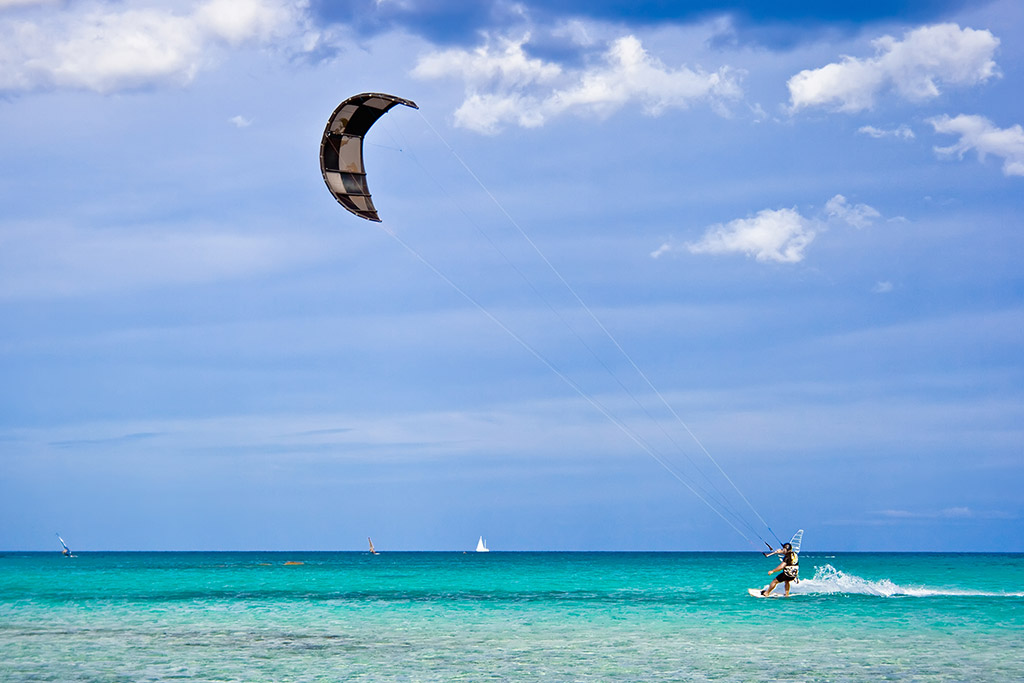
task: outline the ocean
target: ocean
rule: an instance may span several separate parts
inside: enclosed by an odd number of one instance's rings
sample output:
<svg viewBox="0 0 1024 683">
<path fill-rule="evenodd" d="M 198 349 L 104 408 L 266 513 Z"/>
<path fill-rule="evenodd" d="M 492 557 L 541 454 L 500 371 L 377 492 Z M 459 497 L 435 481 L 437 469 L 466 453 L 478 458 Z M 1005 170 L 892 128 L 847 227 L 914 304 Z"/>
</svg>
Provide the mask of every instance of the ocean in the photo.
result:
<svg viewBox="0 0 1024 683">
<path fill-rule="evenodd" d="M 71 559 L 56 553 L 0 553 L 0 680 L 77 682 L 216 681 L 260 682 L 327 681 L 1015 681 L 1024 680 L 1024 554 L 897 554 L 801 553 L 801 579 L 788 598 L 756 599 L 746 589 L 765 585 L 777 560 L 754 553 L 530 553 L 393 552 L 193 553 L 82 553 Z"/>
</svg>

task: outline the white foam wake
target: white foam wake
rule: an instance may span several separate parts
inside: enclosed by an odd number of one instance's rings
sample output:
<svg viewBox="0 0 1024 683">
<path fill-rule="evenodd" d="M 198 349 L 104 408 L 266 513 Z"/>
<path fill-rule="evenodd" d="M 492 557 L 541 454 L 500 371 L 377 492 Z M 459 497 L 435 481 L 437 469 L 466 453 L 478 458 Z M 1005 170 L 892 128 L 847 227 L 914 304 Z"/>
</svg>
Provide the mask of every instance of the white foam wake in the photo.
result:
<svg viewBox="0 0 1024 683">
<path fill-rule="evenodd" d="M 950 588 L 935 588 L 919 586 L 901 586 L 888 579 L 873 580 L 865 579 L 839 570 L 829 564 L 816 568 L 813 578 L 800 580 L 798 584 L 792 584 L 791 592 L 803 594 L 849 594 L 888 597 L 900 596 L 919 597 L 948 596 L 1009 597 L 1024 597 L 1024 592 L 991 592 Z"/>
</svg>

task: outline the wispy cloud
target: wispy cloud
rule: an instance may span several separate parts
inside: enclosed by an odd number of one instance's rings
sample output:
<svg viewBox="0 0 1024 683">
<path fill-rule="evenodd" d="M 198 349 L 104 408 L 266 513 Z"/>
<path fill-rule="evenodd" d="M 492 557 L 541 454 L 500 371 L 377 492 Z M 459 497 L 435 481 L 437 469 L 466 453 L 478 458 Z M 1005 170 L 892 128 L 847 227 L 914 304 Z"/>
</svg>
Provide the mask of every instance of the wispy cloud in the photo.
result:
<svg viewBox="0 0 1024 683">
<path fill-rule="evenodd" d="M 843 195 L 836 195 L 826 203 L 823 214 L 815 217 L 803 216 L 796 208 L 766 209 L 754 215 L 710 226 L 699 241 L 677 246 L 669 241 L 650 254 L 654 259 L 673 251 L 685 250 L 695 254 L 744 254 L 762 262 L 797 263 L 804 259 L 806 249 L 820 232 L 832 225 L 844 225 L 860 228 L 868 226 L 880 217 L 880 212 L 865 204 L 851 205 Z"/>
<path fill-rule="evenodd" d="M 612 41 L 594 66 L 583 69 L 567 69 L 555 63 L 527 57 L 524 46 L 529 41 L 529 35 L 517 40 L 507 38 L 472 50 L 453 49 L 427 55 L 418 62 L 412 74 L 420 78 L 459 77 L 465 82 L 466 98 L 455 114 L 455 124 L 481 133 L 494 134 L 508 124 L 524 127 L 539 127 L 554 118 L 570 112 L 587 112 L 607 117 L 629 103 L 636 103 L 647 115 L 657 115 L 669 109 L 684 109 L 700 101 L 717 108 L 741 95 L 740 74 L 725 66 L 712 73 L 683 66 L 672 69 L 646 51 L 639 39 L 629 34 Z"/>
<path fill-rule="evenodd" d="M 990 31 L 961 28 L 958 24 L 948 23 L 918 28 L 906 33 L 901 41 L 887 35 L 873 41 L 876 52 L 875 57 L 861 58 L 845 56 L 840 61 L 815 69 L 803 70 L 788 80 L 792 110 L 810 107 L 826 107 L 846 112 L 855 112 L 873 108 L 877 97 L 882 93 L 891 90 L 907 100 L 918 101 L 930 99 L 940 95 L 940 86 L 970 86 L 999 75 L 993 57 L 1000 41 Z"/>
<path fill-rule="evenodd" d="M 302 453 L 316 453 L 334 459 L 378 461 L 385 450 L 400 458 L 414 452 L 418 457 L 442 459 L 459 456 L 483 457 L 495 451 L 517 452 L 541 457 L 551 452 L 551 443 L 563 443 L 570 439 L 580 443 L 580 451 L 568 457 L 583 458 L 604 451 L 616 430 L 584 402 L 569 399 L 541 406 L 510 404 L 501 409 L 482 408 L 468 411 L 363 411 L 351 414 L 281 414 L 261 413 L 190 418 L 160 418 L 106 422 L 76 422 L 44 428 L 19 428 L 12 435 L 24 453 L 44 453 L 51 450 L 70 451 L 102 447 L 102 453 L 111 456 L 139 454 L 138 445 L 145 442 L 147 456 L 159 454 L 176 459 L 191 453 L 218 451 L 246 456 L 269 454 L 283 458 Z"/>
<path fill-rule="evenodd" d="M 123 444 L 153 439 L 162 436 L 162 433 L 148 432 L 139 432 L 135 433 L 100 438 L 88 439 L 74 439 L 51 442 L 51 445 L 58 448 L 70 449 L 84 447 L 89 447 L 99 445 L 106 445 Z"/>
<path fill-rule="evenodd" d="M 961 114 L 955 117 L 943 116 L 928 119 L 937 133 L 960 135 L 959 142 L 947 147 L 935 147 L 936 152 L 942 155 L 956 155 L 961 158 L 968 151 L 975 150 L 982 161 L 989 153 L 1004 159 L 1003 170 L 1004 175 L 1024 175 L 1024 129 L 1018 124 L 1006 129 L 999 128 L 983 116 Z"/>
<path fill-rule="evenodd" d="M 134 9 L 118 4 L 73 4 L 35 13 L 32 18 L 0 18 L 0 34 L 5 35 L 0 51 L 0 91 L 26 91 L 50 88 L 76 88 L 106 93 L 164 83 L 188 84 L 207 63 L 210 50 L 219 44 L 233 46 L 248 42 L 270 44 L 303 32 L 304 3 L 299 0 L 210 0 L 189 10 L 179 11 L 149 6 Z"/>
<path fill-rule="evenodd" d="M 859 204 L 851 205 L 843 195 L 836 195 L 826 203 L 825 208 L 826 215 L 831 219 L 858 228 L 864 228 L 869 226 L 877 219 L 882 215 L 874 208 L 865 204 Z"/>
<path fill-rule="evenodd" d="M 869 125 L 858 128 L 858 133 L 864 134 L 876 139 L 889 138 L 894 138 L 908 140 L 916 138 L 913 132 L 906 124 L 893 129 L 882 129 Z"/>
<path fill-rule="evenodd" d="M 890 509 L 877 511 L 873 514 L 886 518 L 895 519 L 945 519 L 949 520 L 962 519 L 1011 519 L 1016 517 L 1012 514 L 1004 511 L 990 510 L 975 510 L 966 506 L 957 506 L 936 510 L 913 511 L 900 509 Z"/>
<path fill-rule="evenodd" d="M 228 120 L 231 124 L 238 128 L 242 128 L 247 127 L 251 125 L 252 121 L 240 115 L 236 115 Z"/>
<path fill-rule="evenodd" d="M 0 9 L 5 9 L 15 7 L 26 7 L 34 5 L 49 5 L 56 4 L 57 0 L 0 0 Z"/>
<path fill-rule="evenodd" d="M 273 271 L 321 259 L 322 246 L 313 239 L 296 238 L 292 235 L 240 233 L 217 228 L 196 231 L 97 230 L 40 224 L 34 224 L 20 229 L 9 229 L 4 236 L 4 248 L 0 253 L 0 298 L 72 296 L 156 286 L 190 284 L 228 279 Z"/>
</svg>

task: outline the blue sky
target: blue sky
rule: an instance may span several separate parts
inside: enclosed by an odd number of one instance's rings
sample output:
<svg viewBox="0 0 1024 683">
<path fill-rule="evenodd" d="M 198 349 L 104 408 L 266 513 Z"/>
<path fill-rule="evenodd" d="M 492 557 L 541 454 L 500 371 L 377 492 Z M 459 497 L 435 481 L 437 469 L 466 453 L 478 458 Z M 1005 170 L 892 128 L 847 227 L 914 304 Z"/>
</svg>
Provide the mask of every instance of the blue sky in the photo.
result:
<svg viewBox="0 0 1024 683">
<path fill-rule="evenodd" d="M 381 550 L 471 549 L 480 534 L 497 550 L 746 550 L 772 538 L 757 514 L 782 538 L 804 527 L 806 548 L 838 550 L 1024 550 L 1024 287 L 1021 264 L 1024 253 L 1024 9 L 1017 1 L 898 3 L 715 3 L 303 2 L 276 0 L 122 2 L 0 1 L 0 146 L 0 309 L 0 549 L 56 550 L 55 530 L 77 549 L 362 549 L 369 535 Z M 414 99 L 421 109 L 396 108 L 370 130 L 365 151 L 369 182 L 385 229 L 345 213 L 325 189 L 316 161 L 323 125 L 341 99 L 368 90 Z M 564 278 L 615 340 L 608 339 L 558 278 Z M 727 500 L 701 502 L 705 480 Z M 416 257 L 445 274 L 477 307 Z M 544 358 L 542 363 L 489 315 Z"/>
</svg>

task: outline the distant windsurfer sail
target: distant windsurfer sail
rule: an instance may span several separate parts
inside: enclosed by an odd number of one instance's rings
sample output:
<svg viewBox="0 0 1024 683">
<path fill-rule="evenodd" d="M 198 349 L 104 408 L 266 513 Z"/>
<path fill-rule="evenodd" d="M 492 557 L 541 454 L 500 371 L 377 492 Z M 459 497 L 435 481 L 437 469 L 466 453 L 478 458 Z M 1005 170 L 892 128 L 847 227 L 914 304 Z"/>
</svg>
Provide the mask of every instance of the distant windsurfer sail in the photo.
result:
<svg viewBox="0 0 1024 683">
<path fill-rule="evenodd" d="M 478 541 L 478 543 L 476 548 L 476 552 L 489 552 L 489 549 L 486 544 L 485 540 L 481 536 Z"/>
<path fill-rule="evenodd" d="M 62 537 L 57 532 L 56 535 L 60 542 L 63 548 L 62 555 L 65 557 L 74 557 L 74 556 Z"/>
<path fill-rule="evenodd" d="M 369 550 L 370 554 L 375 555 L 379 554 L 375 549 L 371 538 L 369 537 L 368 536 Z"/>
<path fill-rule="evenodd" d="M 800 551 L 804 530 L 800 529 L 795 533 L 790 542 L 794 552 L 799 553 Z"/>
</svg>

